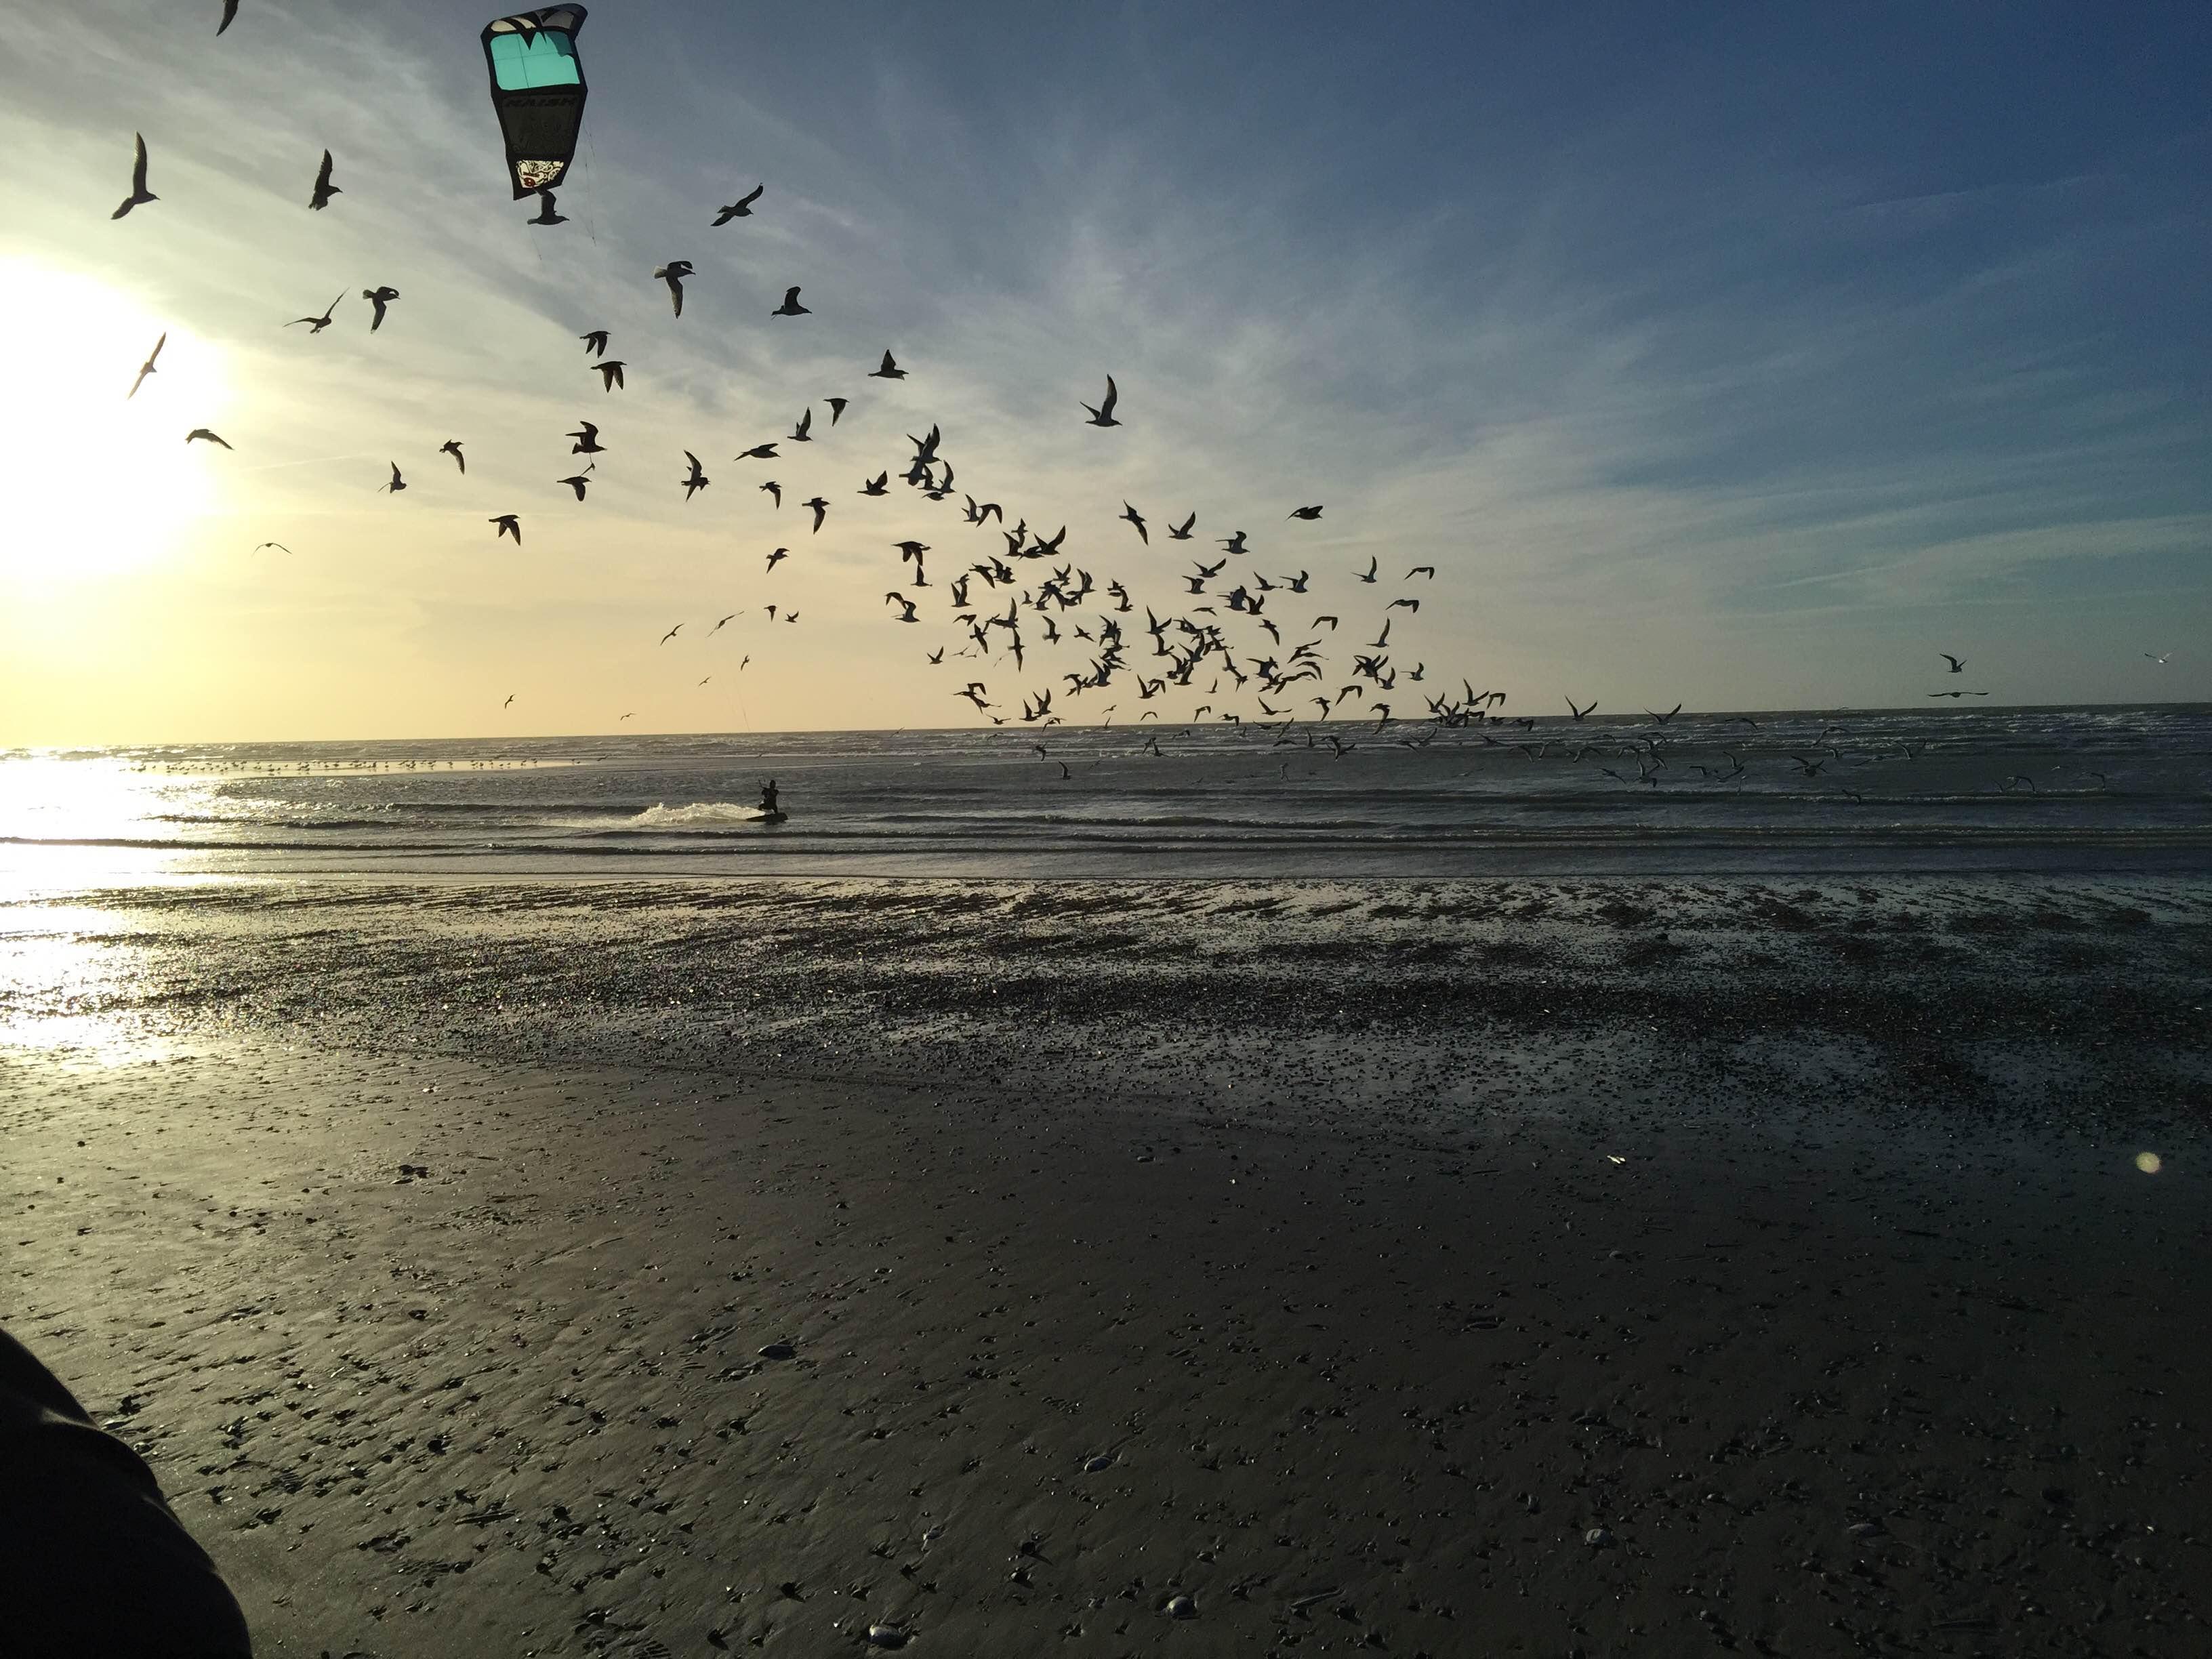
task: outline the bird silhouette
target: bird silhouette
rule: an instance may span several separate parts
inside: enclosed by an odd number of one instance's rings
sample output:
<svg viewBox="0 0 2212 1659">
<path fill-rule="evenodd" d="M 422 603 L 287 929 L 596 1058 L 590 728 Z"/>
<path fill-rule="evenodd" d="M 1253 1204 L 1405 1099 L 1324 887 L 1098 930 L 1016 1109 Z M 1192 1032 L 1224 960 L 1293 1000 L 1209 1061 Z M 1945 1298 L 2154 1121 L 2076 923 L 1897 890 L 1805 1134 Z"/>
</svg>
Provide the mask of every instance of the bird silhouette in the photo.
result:
<svg viewBox="0 0 2212 1659">
<path fill-rule="evenodd" d="M 1193 511 L 1180 526 L 1169 526 L 1168 534 L 1171 540 L 1191 540 L 1197 514 Z"/>
<path fill-rule="evenodd" d="M 1939 655 L 1942 655 L 1949 665 L 1948 672 L 1953 674 L 1962 673 L 1965 664 L 1964 660 L 1948 653 L 1939 652 Z"/>
<path fill-rule="evenodd" d="M 1577 708 L 1570 696 L 1565 699 L 1574 721 L 1578 723 L 1584 720 L 1597 706 L 1596 699 L 1586 706 Z"/>
<path fill-rule="evenodd" d="M 719 631 L 738 615 L 742 614 L 742 611 L 738 612 L 728 613 L 719 618 L 713 628 L 709 629 L 709 636 Z"/>
<path fill-rule="evenodd" d="M 1107 390 L 1101 404 L 1095 406 L 1084 403 L 1079 404 L 1088 411 L 1089 418 L 1087 423 L 1103 428 L 1121 424 L 1115 417 L 1114 411 L 1118 401 L 1118 390 L 1113 377 L 1109 374 L 1107 378 Z"/>
<path fill-rule="evenodd" d="M 595 363 L 592 367 L 603 376 L 603 391 L 609 392 L 615 389 L 626 386 L 625 374 L 626 362 L 622 360 L 610 360 Z"/>
<path fill-rule="evenodd" d="M 901 616 L 895 620 L 902 623 L 911 623 L 918 622 L 915 602 L 909 599 L 896 591 L 891 591 L 884 595 L 886 602 L 898 605 L 902 608 Z"/>
<path fill-rule="evenodd" d="M 775 480 L 768 480 L 757 486 L 759 490 L 771 495 L 775 507 L 780 510 L 781 503 L 781 493 L 780 483 Z"/>
<path fill-rule="evenodd" d="M 379 493 L 398 493 L 407 488 L 398 464 L 395 461 L 390 463 L 391 477 L 387 483 L 379 488 Z"/>
<path fill-rule="evenodd" d="M 466 465 L 460 440 L 448 440 L 440 447 L 440 452 L 451 455 L 455 461 L 461 474 L 465 475 Z"/>
<path fill-rule="evenodd" d="M 787 289 L 781 304 L 769 314 L 780 316 L 795 316 L 811 314 L 810 309 L 799 302 L 799 287 L 795 285 Z"/>
<path fill-rule="evenodd" d="M 1124 512 L 1121 517 L 1132 524 L 1144 544 L 1149 545 L 1149 537 L 1146 520 L 1131 504 L 1125 501 Z"/>
<path fill-rule="evenodd" d="M 690 261 L 679 259 L 671 261 L 653 271 L 654 279 L 664 281 L 669 288 L 674 315 L 680 318 L 684 302 L 683 281 L 693 274 L 693 266 Z"/>
<path fill-rule="evenodd" d="M 812 533 L 818 533 L 827 513 L 829 504 L 826 500 L 817 495 L 801 504 L 813 510 Z"/>
<path fill-rule="evenodd" d="M 811 414 L 811 410 L 810 405 L 802 414 L 793 429 L 789 435 L 789 441 L 803 442 L 811 441 L 810 434 Z"/>
<path fill-rule="evenodd" d="M 276 541 L 264 541 L 255 545 L 252 551 L 256 553 L 268 548 L 276 548 L 291 556 L 293 550 L 284 544 Z"/>
<path fill-rule="evenodd" d="M 120 219 L 137 207 L 160 199 L 147 189 L 148 151 L 143 135 L 135 134 L 135 156 L 131 193 L 111 216 L 112 219 Z"/>
<path fill-rule="evenodd" d="M 733 459 L 774 459 L 777 457 L 776 441 L 757 445 L 734 457 Z"/>
<path fill-rule="evenodd" d="M 699 489 L 707 486 L 711 481 L 703 472 L 701 462 L 696 455 L 687 450 L 683 453 L 690 465 L 689 475 L 682 483 L 685 490 L 685 498 L 688 501 Z"/>
<path fill-rule="evenodd" d="M 336 305 L 343 301 L 343 290 L 330 304 L 319 316 L 308 316 L 295 319 L 283 325 L 289 326 L 305 324 L 311 325 L 311 334 L 319 334 L 324 329 L 331 325 Z"/>
<path fill-rule="evenodd" d="M 572 453 L 596 454 L 604 452 L 604 447 L 596 441 L 599 429 L 595 424 L 583 420 L 580 424 L 580 429 L 565 434 L 577 441 L 572 447 Z"/>
<path fill-rule="evenodd" d="M 878 369 L 870 372 L 869 378 L 882 378 L 889 380 L 902 379 L 907 377 L 907 371 L 898 367 L 890 350 L 886 349 L 884 353 Z"/>
<path fill-rule="evenodd" d="M 765 568 L 765 573 L 772 573 L 777 563 L 790 556 L 788 550 L 782 547 L 777 547 L 768 556 Z"/>
<path fill-rule="evenodd" d="M 495 526 L 495 539 L 501 536 L 511 536 L 520 547 L 522 539 L 518 514 L 508 514 L 494 516 L 487 520 Z"/>
<path fill-rule="evenodd" d="M 186 434 L 185 442 L 189 443 L 195 441 L 211 441 L 228 450 L 234 447 L 212 430 L 205 428 L 195 428 Z"/>
<path fill-rule="evenodd" d="M 1310 521 L 1317 520 L 1322 515 L 1324 508 L 1320 504 L 1296 508 L 1288 516 L 1291 519 Z"/>
<path fill-rule="evenodd" d="M 831 423 L 834 428 L 837 423 L 849 400 L 842 397 L 831 397 L 824 399 L 831 412 Z"/>
<path fill-rule="evenodd" d="M 720 208 L 713 222 L 717 227 L 726 225 L 733 219 L 750 216 L 753 204 L 759 199 L 764 191 L 764 185 L 758 185 L 734 203 Z"/>
<path fill-rule="evenodd" d="M 142 364 L 126 397 L 126 400 L 135 397 L 136 392 L 147 377 L 156 372 L 156 362 L 166 343 L 167 335 L 164 331 L 146 359 Z"/>
<path fill-rule="evenodd" d="M 596 329 L 578 337 L 584 345 L 587 354 L 603 357 L 609 343 L 609 331 L 603 329 Z"/>
<path fill-rule="evenodd" d="M 374 309 L 372 332 L 379 330 L 385 319 L 389 302 L 400 297 L 399 291 L 387 285 L 382 285 L 375 289 L 362 290 L 362 297 L 371 302 Z"/>
<path fill-rule="evenodd" d="M 573 489 L 575 500 L 580 502 L 586 500 L 586 491 L 590 481 L 586 475 L 578 474 L 556 480 L 560 483 L 567 485 Z"/>
<path fill-rule="evenodd" d="M 320 211 L 326 208 L 331 197 L 343 191 L 332 182 L 333 159 L 331 151 L 325 149 L 323 152 L 308 204 L 311 210 Z"/>
<path fill-rule="evenodd" d="M 888 471 L 878 474 L 872 479 L 866 482 L 859 492 L 866 495 L 880 496 L 887 494 Z"/>
<path fill-rule="evenodd" d="M 680 630 L 684 624 L 678 623 L 665 634 L 659 641 L 659 644 L 664 645 L 674 638 Z"/>
<path fill-rule="evenodd" d="M 239 0 L 222 0 L 222 14 L 216 32 L 219 37 L 234 21 L 239 8 Z"/>
</svg>

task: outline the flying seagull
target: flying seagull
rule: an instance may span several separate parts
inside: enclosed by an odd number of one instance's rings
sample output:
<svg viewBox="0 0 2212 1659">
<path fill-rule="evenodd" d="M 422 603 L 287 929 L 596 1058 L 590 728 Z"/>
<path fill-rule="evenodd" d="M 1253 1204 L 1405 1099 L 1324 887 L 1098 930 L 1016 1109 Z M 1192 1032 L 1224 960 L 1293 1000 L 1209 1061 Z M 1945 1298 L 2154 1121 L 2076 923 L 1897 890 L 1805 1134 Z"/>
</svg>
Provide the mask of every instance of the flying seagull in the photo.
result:
<svg viewBox="0 0 2212 1659">
<path fill-rule="evenodd" d="M 308 206 L 315 211 L 325 209 L 331 197 L 343 191 L 331 180 L 333 161 L 331 151 L 326 149 L 323 151 L 318 173 L 314 181 Z"/>
<path fill-rule="evenodd" d="M 802 414 L 789 437 L 790 441 L 811 441 L 810 434 L 811 413 L 811 404 Z"/>
<path fill-rule="evenodd" d="M 1170 526 L 1168 532 L 1170 539 L 1185 540 L 1191 539 L 1196 515 L 1194 510 L 1180 526 Z"/>
<path fill-rule="evenodd" d="M 283 544 L 273 541 L 265 541 L 256 544 L 252 550 L 256 553 L 268 548 L 276 548 L 290 555 L 293 550 Z"/>
<path fill-rule="evenodd" d="M 511 705 L 514 699 L 514 694 L 509 694 L 501 705 L 503 710 Z"/>
<path fill-rule="evenodd" d="M 131 193 L 111 216 L 112 219 L 120 219 L 137 206 L 160 199 L 146 188 L 148 158 L 146 145 L 142 135 L 135 135 L 136 145 Z"/>
<path fill-rule="evenodd" d="M 397 493 L 408 488 L 397 461 L 390 463 L 391 477 L 387 484 L 380 487 L 378 493 Z"/>
<path fill-rule="evenodd" d="M 1093 406 L 1086 403 L 1079 404 L 1090 413 L 1087 423 L 1103 428 L 1121 424 L 1115 417 L 1113 412 L 1118 400 L 1118 391 L 1112 375 L 1108 375 L 1105 398 L 1100 405 Z"/>
<path fill-rule="evenodd" d="M 1598 705 L 1595 699 L 1589 705 L 1577 708 L 1571 696 L 1566 701 L 1574 721 L 1578 723 L 1586 718 Z"/>
<path fill-rule="evenodd" d="M 603 376 L 603 391 L 610 392 L 616 388 L 627 386 L 624 373 L 626 365 L 624 360 L 609 360 L 592 365 Z"/>
<path fill-rule="evenodd" d="M 1122 518 L 1132 524 L 1145 544 L 1149 545 L 1149 537 L 1146 520 L 1133 507 L 1125 500 L 1125 507 Z"/>
<path fill-rule="evenodd" d="M 575 500 L 580 502 L 586 499 L 586 491 L 590 480 L 585 474 L 578 474 L 556 480 L 557 483 L 569 486 L 574 490 Z"/>
<path fill-rule="evenodd" d="M 916 604 L 896 591 L 885 592 L 884 598 L 886 602 L 898 605 L 902 607 L 902 613 L 896 620 L 902 623 L 912 623 L 919 621 L 916 612 Z"/>
<path fill-rule="evenodd" d="M 126 397 L 126 400 L 133 398 L 146 377 L 156 371 L 156 362 L 166 343 L 166 331 L 160 337 L 148 357 L 142 365 Z"/>
<path fill-rule="evenodd" d="M 609 343 L 609 330 L 597 329 L 578 337 L 589 354 L 603 358 Z"/>
<path fill-rule="evenodd" d="M 362 290 L 362 297 L 372 303 L 374 309 L 371 331 L 377 331 L 385 319 L 388 302 L 400 297 L 399 291 L 387 285 L 381 285 L 375 289 Z"/>
<path fill-rule="evenodd" d="M 217 434 L 207 428 L 196 428 L 188 432 L 185 438 L 187 443 L 196 441 L 207 441 L 219 445 L 228 450 L 234 447 Z"/>
<path fill-rule="evenodd" d="M 1963 672 L 1964 660 L 1948 653 L 1939 652 L 1939 655 L 1942 655 L 1950 665 L 1948 671 L 1951 674 L 1959 674 Z"/>
<path fill-rule="evenodd" d="M 2142 653 L 2144 657 L 2160 665 L 2166 665 L 2174 653 L 2171 651 L 2165 653 L 2155 653 L 2146 652 Z"/>
<path fill-rule="evenodd" d="M 594 454 L 604 452 L 604 447 L 597 442 L 598 427 L 586 420 L 580 422 L 580 430 L 564 434 L 578 441 L 572 446 L 572 453 Z"/>
<path fill-rule="evenodd" d="M 218 36 L 225 31 L 235 19 L 240 0 L 222 0 L 222 15 L 216 32 Z"/>
<path fill-rule="evenodd" d="M 556 192 L 549 188 L 538 192 L 540 199 L 540 211 L 537 216 L 526 222 L 531 224 L 550 227 L 568 222 L 568 216 L 558 212 L 556 206 Z"/>
<path fill-rule="evenodd" d="M 679 259 L 671 261 L 653 271 L 653 277 L 666 283 L 671 293 L 674 315 L 680 318 L 684 301 L 682 281 L 694 273 L 690 261 Z"/>
<path fill-rule="evenodd" d="M 680 630 L 683 625 L 680 622 L 665 633 L 661 638 L 659 643 L 664 645 L 674 637 Z"/>
<path fill-rule="evenodd" d="M 733 459 L 777 459 L 776 441 L 770 441 L 753 447 L 734 457 Z"/>
<path fill-rule="evenodd" d="M 849 400 L 842 397 L 831 397 L 824 399 L 831 412 L 831 423 L 834 428 L 837 423 Z"/>
<path fill-rule="evenodd" d="M 292 320 L 284 326 L 291 326 L 304 324 L 311 325 L 311 334 L 318 334 L 325 328 L 331 325 L 336 304 L 343 300 L 342 291 L 319 316 L 309 316 Z"/>
<path fill-rule="evenodd" d="M 879 473 L 872 479 L 866 482 L 859 493 L 867 495 L 880 496 L 887 494 L 888 471 Z"/>
<path fill-rule="evenodd" d="M 709 631 L 709 635 L 720 631 L 731 620 L 736 616 L 743 612 L 739 611 L 727 614 L 720 618 Z"/>
<path fill-rule="evenodd" d="M 787 289 L 782 304 L 769 314 L 782 316 L 795 316 L 811 313 L 810 309 L 799 302 L 799 286 L 792 286 Z"/>
<path fill-rule="evenodd" d="M 495 526 L 495 539 L 501 536 L 511 536 L 520 547 L 522 540 L 518 514 L 507 514 L 493 517 L 486 520 Z"/>
<path fill-rule="evenodd" d="M 750 216 L 753 204 L 759 199 L 764 191 L 764 185 L 758 185 L 750 192 L 733 204 L 720 207 L 713 222 L 715 227 L 725 225 L 733 219 Z"/>
<path fill-rule="evenodd" d="M 767 557 L 764 574 L 772 573 L 777 563 L 790 556 L 788 549 L 777 546 Z"/>
<path fill-rule="evenodd" d="M 461 441 L 449 440 L 440 447 L 440 452 L 451 455 L 455 460 L 459 471 L 465 475 L 466 471 L 466 463 L 463 453 Z"/>
<path fill-rule="evenodd" d="M 687 450 L 684 452 L 690 465 L 689 477 L 682 482 L 685 489 L 685 498 L 688 501 L 699 489 L 705 487 L 710 483 L 696 455 Z"/>
<path fill-rule="evenodd" d="M 1296 508 L 1288 516 L 1291 519 L 1310 521 L 1317 520 L 1322 515 L 1324 508 L 1320 504 Z"/>
<path fill-rule="evenodd" d="M 763 492 L 771 494 L 775 507 L 780 510 L 781 502 L 781 485 L 779 482 L 775 480 L 768 480 L 757 487 Z"/>
<path fill-rule="evenodd" d="M 891 352 L 887 349 L 883 356 L 881 363 L 878 370 L 871 372 L 869 378 L 882 378 L 893 380 L 906 378 L 907 371 L 898 367 Z"/>
<path fill-rule="evenodd" d="M 818 495 L 801 504 L 813 510 L 812 533 L 818 533 L 825 517 L 829 504 L 825 499 Z"/>
</svg>

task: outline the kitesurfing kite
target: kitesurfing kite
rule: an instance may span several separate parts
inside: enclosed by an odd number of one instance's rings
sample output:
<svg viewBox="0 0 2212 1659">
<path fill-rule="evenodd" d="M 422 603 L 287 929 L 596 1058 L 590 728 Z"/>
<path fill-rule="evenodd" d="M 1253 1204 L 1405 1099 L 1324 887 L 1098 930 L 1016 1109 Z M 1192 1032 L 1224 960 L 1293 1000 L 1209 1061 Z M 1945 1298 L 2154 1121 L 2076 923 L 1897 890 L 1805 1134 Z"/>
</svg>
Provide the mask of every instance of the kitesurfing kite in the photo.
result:
<svg viewBox="0 0 2212 1659">
<path fill-rule="evenodd" d="M 489 73 L 492 100 L 501 125 L 514 198 L 549 191 L 561 182 L 574 156 L 587 88 L 574 40 L 586 20 L 586 8 L 568 3 L 501 17 L 488 24 L 481 33 Z"/>
</svg>

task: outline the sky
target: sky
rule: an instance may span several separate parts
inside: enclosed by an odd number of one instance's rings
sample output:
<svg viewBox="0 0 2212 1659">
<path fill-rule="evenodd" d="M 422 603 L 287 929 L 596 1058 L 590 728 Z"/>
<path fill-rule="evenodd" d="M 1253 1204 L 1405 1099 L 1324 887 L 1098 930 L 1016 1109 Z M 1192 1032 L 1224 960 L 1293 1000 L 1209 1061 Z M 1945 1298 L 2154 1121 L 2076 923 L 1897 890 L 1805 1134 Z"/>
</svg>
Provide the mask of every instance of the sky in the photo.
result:
<svg viewBox="0 0 2212 1659">
<path fill-rule="evenodd" d="M 1311 572 L 1310 594 L 1266 596 L 1290 644 L 1328 611 L 1333 676 L 1389 611 L 1403 714 L 1430 689 L 1505 690 L 1508 710 L 1899 707 L 1969 686 L 1993 704 L 2212 700 L 2212 10 L 2197 6 L 1181 5 L 743 8 L 604 0 L 578 37 L 591 94 L 555 228 L 510 198 L 474 14 L 432 1 L 247 0 L 219 39 L 220 0 L 78 0 L 13 15 L 0 80 L 0 303 L 9 332 L 0 418 L 0 745 L 954 726 L 984 719 L 953 694 L 979 679 L 1002 714 L 1047 684 L 1071 721 L 1133 714 L 1136 674 L 1072 696 L 1088 641 L 963 658 L 948 584 L 1003 540 L 962 520 L 964 492 L 1066 538 L 1060 560 L 1132 592 L 1131 667 L 1147 666 L 1142 607 L 1181 615 L 1241 580 Z M 943 504 L 896 482 L 932 422 L 958 476 Z M 580 417 L 608 446 L 584 503 L 560 485 Z M 1206 669 L 1158 705 L 1256 710 Z M 1242 528 L 1253 549 L 1194 599 L 1182 578 Z M 605 327 L 629 384 L 604 393 L 577 336 Z M 138 131 L 159 199 L 117 221 Z M 342 192 L 319 214 L 306 200 L 325 147 Z M 681 319 L 653 270 L 692 260 Z M 1243 617 L 1217 613 L 1243 655 L 1273 648 Z M 717 229 L 714 210 L 760 185 L 753 216 Z M 1122 426 L 1085 424 L 1112 374 Z M 137 366 L 166 331 L 158 372 L 126 401 Z M 376 332 L 362 289 L 401 292 Z M 893 545 L 930 545 L 927 589 Z M 819 492 L 832 506 L 818 536 L 796 503 Z M 285 327 L 342 295 L 329 330 Z M 921 625 L 897 624 L 890 589 L 920 599 Z M 685 501 L 686 449 L 714 482 Z M 810 316 L 769 315 L 794 283 Z M 910 377 L 866 377 L 888 347 Z M 811 405 L 814 441 L 783 437 Z M 520 548 L 487 520 L 519 514 Z"/>
</svg>

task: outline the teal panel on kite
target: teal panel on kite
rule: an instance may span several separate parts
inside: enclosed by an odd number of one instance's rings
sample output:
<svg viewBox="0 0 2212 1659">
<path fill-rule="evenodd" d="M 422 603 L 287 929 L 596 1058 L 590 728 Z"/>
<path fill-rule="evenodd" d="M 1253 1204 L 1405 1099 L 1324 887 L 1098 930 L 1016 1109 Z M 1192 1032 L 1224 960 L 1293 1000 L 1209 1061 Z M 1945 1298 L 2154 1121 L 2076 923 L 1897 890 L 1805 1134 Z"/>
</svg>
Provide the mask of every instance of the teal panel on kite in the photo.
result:
<svg viewBox="0 0 2212 1659">
<path fill-rule="evenodd" d="M 581 84 L 573 39 L 567 35 L 540 31 L 530 35 L 510 32 L 494 35 L 489 45 L 495 88 L 502 92 Z"/>
</svg>

